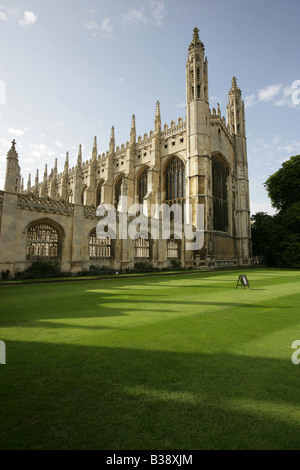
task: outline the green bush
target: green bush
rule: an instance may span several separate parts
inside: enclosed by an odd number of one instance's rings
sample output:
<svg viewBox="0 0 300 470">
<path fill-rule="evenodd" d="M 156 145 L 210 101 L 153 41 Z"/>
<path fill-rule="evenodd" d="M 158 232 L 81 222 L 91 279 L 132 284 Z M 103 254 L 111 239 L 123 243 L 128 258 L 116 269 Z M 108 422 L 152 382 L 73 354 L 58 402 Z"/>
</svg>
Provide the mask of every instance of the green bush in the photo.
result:
<svg viewBox="0 0 300 470">
<path fill-rule="evenodd" d="M 172 259 L 171 261 L 171 265 L 173 269 L 180 270 L 181 268 L 181 262 L 177 259 Z"/>
<path fill-rule="evenodd" d="M 17 272 L 14 277 L 16 279 L 33 279 L 40 278 L 57 277 L 61 277 L 63 274 L 60 267 L 60 262 L 57 260 L 37 260 L 32 262 L 31 266 L 29 266 L 26 270 Z"/>
<path fill-rule="evenodd" d="M 7 269 L 7 270 L 4 271 L 4 269 L 1 273 L 1 279 L 4 280 L 4 281 L 9 279 L 10 272 L 11 271 Z"/>
<path fill-rule="evenodd" d="M 154 271 L 154 267 L 153 266 L 150 262 L 146 261 L 139 261 L 141 262 L 136 262 L 134 265 L 134 270 L 138 272 L 152 272 Z"/>
</svg>

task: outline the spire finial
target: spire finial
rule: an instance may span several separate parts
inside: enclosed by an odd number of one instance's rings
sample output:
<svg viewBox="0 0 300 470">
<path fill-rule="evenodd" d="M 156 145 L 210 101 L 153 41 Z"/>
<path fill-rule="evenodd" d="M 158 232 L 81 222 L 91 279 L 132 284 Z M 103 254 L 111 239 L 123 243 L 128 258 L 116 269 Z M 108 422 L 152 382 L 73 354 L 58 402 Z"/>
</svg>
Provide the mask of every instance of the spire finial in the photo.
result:
<svg viewBox="0 0 300 470">
<path fill-rule="evenodd" d="M 189 47 L 189 51 L 190 51 L 195 48 L 201 48 L 204 52 L 204 45 L 201 41 L 199 37 L 199 30 L 196 26 L 193 31 L 193 39 Z"/>
<path fill-rule="evenodd" d="M 15 149 L 16 142 L 14 138 L 13 141 L 10 143 L 12 143 L 12 147 L 10 148 Z"/>
<path fill-rule="evenodd" d="M 161 121 L 160 108 L 160 102 L 158 101 L 157 100 L 156 105 L 155 118 L 155 122 L 160 121 Z"/>
<path fill-rule="evenodd" d="M 79 148 L 77 161 L 77 165 L 80 166 L 81 166 L 82 162 L 82 147 L 80 143 Z"/>
<path fill-rule="evenodd" d="M 136 127 L 135 114 L 132 115 L 131 127 L 131 131 L 137 132 L 136 131 Z"/>
<path fill-rule="evenodd" d="M 113 141 L 115 140 L 115 137 L 114 126 L 112 126 L 111 131 L 110 140 Z"/>
<path fill-rule="evenodd" d="M 196 26 L 193 31 L 193 39 L 195 43 L 197 39 L 198 41 L 199 39 L 199 30 Z"/>
</svg>

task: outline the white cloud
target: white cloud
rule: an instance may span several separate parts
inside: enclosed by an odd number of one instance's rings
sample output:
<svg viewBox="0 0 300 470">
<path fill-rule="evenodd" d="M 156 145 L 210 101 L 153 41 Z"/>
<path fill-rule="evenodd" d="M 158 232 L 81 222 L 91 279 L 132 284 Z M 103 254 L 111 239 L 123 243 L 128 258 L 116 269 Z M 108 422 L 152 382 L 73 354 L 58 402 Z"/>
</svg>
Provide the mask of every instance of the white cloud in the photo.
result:
<svg viewBox="0 0 300 470">
<path fill-rule="evenodd" d="M 90 19 L 84 22 L 84 25 L 87 30 L 92 33 L 93 36 L 98 37 L 109 38 L 113 37 L 113 30 L 114 28 L 109 17 L 105 17 L 102 21 L 100 25 L 94 20 Z"/>
<path fill-rule="evenodd" d="M 275 102 L 274 103 L 275 106 L 286 106 L 294 108 L 298 106 L 297 105 L 293 103 L 292 96 L 295 91 L 295 89 L 291 86 L 285 86 L 283 90 L 283 94 L 281 98 Z"/>
<path fill-rule="evenodd" d="M 8 149 L 8 151 L 11 147 L 11 142 L 5 139 L 6 138 L 1 138 L 0 141 L 0 145 L 3 147 Z"/>
<path fill-rule="evenodd" d="M 184 102 L 176 104 L 176 107 L 179 108 L 185 108 L 186 104 L 187 103 Z"/>
<path fill-rule="evenodd" d="M 271 85 L 264 87 L 266 88 L 260 89 L 258 91 L 258 95 L 259 101 L 268 102 L 274 99 L 279 93 L 282 87 L 282 84 L 278 84 L 276 85 Z"/>
<path fill-rule="evenodd" d="M 253 94 L 249 95 L 244 98 L 245 107 L 248 108 L 255 104 L 256 102 L 256 97 L 254 92 Z"/>
<path fill-rule="evenodd" d="M 106 38 L 112 37 L 113 33 L 113 26 L 109 17 L 106 17 L 101 23 L 100 27 L 101 29 L 101 36 L 104 37 L 108 37 Z"/>
<path fill-rule="evenodd" d="M 164 16 L 165 3 L 163 1 L 155 0 L 149 0 L 150 7 L 151 11 L 151 14 L 153 18 L 154 24 L 157 26 L 163 26 Z"/>
<path fill-rule="evenodd" d="M 160 0 L 149 0 L 143 5 L 138 8 L 133 8 L 126 13 L 122 15 L 123 23 L 128 24 L 139 24 L 149 22 L 159 27 L 163 26 L 164 19 L 165 15 L 165 3 Z"/>
<path fill-rule="evenodd" d="M 7 132 L 11 134 L 16 136 L 20 136 L 24 135 L 24 131 L 19 129 L 10 128 L 6 130 L 8 131 Z"/>
<path fill-rule="evenodd" d="M 36 158 L 39 158 L 43 156 L 51 156 L 55 155 L 55 153 L 49 149 L 46 145 L 42 144 L 30 144 L 29 147 L 31 151 L 30 150 L 30 155 Z"/>
<path fill-rule="evenodd" d="M 0 13 L 0 20 L 5 21 L 9 20 L 8 19 L 7 15 L 5 13 L 1 12 Z"/>
<path fill-rule="evenodd" d="M 124 77 L 121 77 L 118 79 L 119 83 L 123 83 L 124 81 Z"/>
<path fill-rule="evenodd" d="M 59 141 L 58 140 L 54 140 L 55 145 L 59 148 L 63 148 L 63 144 Z"/>
<path fill-rule="evenodd" d="M 60 121 L 56 123 L 53 123 L 52 126 L 54 127 L 63 127 L 65 125 L 65 121 Z"/>
<path fill-rule="evenodd" d="M 97 31 L 98 33 L 99 25 L 93 20 L 87 20 L 84 24 L 84 25 L 88 31 L 92 31 L 93 32 Z"/>
<path fill-rule="evenodd" d="M 134 8 L 130 10 L 127 14 L 123 14 L 122 17 L 124 23 L 131 24 L 129 23 L 134 24 L 143 23 L 146 21 L 146 17 L 144 12 L 144 8 L 141 6 L 138 10 Z"/>
<path fill-rule="evenodd" d="M 36 21 L 37 20 L 37 16 L 32 12 L 27 10 L 27 11 L 24 12 L 24 16 L 22 21 L 21 19 L 19 22 L 19 24 L 25 27 L 33 25 Z"/>
</svg>

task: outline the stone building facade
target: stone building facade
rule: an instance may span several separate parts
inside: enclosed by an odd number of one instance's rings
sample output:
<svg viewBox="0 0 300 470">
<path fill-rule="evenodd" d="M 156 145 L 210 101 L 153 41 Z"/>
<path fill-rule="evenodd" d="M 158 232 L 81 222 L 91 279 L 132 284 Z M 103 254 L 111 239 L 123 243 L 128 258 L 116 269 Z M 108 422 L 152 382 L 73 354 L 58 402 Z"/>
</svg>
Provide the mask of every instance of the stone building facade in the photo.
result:
<svg viewBox="0 0 300 470">
<path fill-rule="evenodd" d="M 169 125 L 162 125 L 159 102 L 156 103 L 154 129 L 142 137 L 136 135 L 135 115 L 132 118 L 129 141 L 119 146 L 115 145 L 114 127 L 111 131 L 109 148 L 106 153 L 98 154 L 96 136 L 90 158 L 84 162 L 80 145 L 76 167 L 69 168 L 69 156 L 67 152 L 63 172 L 58 171 L 57 160 L 49 175 L 46 166 L 42 182 L 37 172 L 34 184 L 29 180 L 26 190 L 23 184 L 15 140 L 7 154 L 5 186 L 4 191 L 0 191 L 0 271 L 8 269 L 12 272 L 25 269 L 34 259 L 60 259 L 63 270 L 75 272 L 93 265 L 104 265 L 117 269 L 133 267 L 137 261 L 148 261 L 157 267 L 167 267 L 175 258 L 184 267 L 220 267 L 251 264 L 251 254 L 249 192 L 244 103 L 235 76 L 228 95 L 227 117 L 222 117 L 220 108 L 210 110 L 208 94 L 208 64 L 203 43 L 199 40 L 199 31 L 195 28 L 186 63 L 186 119 L 180 118 Z M 190 204 L 192 208 L 189 223 L 196 229 L 196 205 L 203 206 L 202 244 L 198 249 L 188 250 L 184 230 L 180 238 L 175 235 L 172 223 L 169 238 L 141 236 L 114 239 L 108 236 L 97 237 L 96 225 L 104 216 L 96 212 L 99 204 L 109 204 L 116 209 L 116 224 L 124 208 L 121 203 L 127 198 L 127 209 L 134 204 L 141 204 L 143 214 L 150 216 L 154 204 L 177 204 L 183 208 Z M 134 220 L 138 213 L 128 213 L 127 224 Z M 164 214 L 156 214 L 158 226 L 162 224 Z"/>
</svg>

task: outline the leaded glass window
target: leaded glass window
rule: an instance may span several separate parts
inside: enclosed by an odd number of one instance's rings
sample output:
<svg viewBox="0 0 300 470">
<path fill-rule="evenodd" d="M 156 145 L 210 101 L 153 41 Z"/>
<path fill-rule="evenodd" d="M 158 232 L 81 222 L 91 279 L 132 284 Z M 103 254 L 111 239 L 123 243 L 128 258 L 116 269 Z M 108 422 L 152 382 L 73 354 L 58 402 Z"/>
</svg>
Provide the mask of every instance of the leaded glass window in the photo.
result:
<svg viewBox="0 0 300 470">
<path fill-rule="evenodd" d="M 171 239 L 167 241 L 167 258 L 170 259 L 179 259 L 179 241 L 175 239 Z"/>
<path fill-rule="evenodd" d="M 27 258 L 32 260 L 37 259 L 54 259 L 59 258 L 60 254 L 60 236 L 58 230 L 52 226 L 46 223 L 39 223 L 28 228 L 27 233 Z"/>
<path fill-rule="evenodd" d="M 96 233 L 96 229 L 90 233 L 89 247 L 89 256 L 91 260 L 99 260 L 110 259 L 112 254 L 111 239 L 108 237 L 98 237 Z"/>
<path fill-rule="evenodd" d="M 138 182 L 138 190 L 139 204 L 143 204 L 143 200 L 147 193 L 148 189 L 147 187 L 148 183 L 148 168 L 145 168 L 139 177 Z"/>
<path fill-rule="evenodd" d="M 217 231 L 228 232 L 228 200 L 227 189 L 228 171 L 227 167 L 225 163 L 221 158 L 222 157 L 214 156 L 212 158 L 213 199 L 213 228 Z"/>
<path fill-rule="evenodd" d="M 166 194 L 166 201 L 173 203 L 181 201 L 185 198 L 185 166 L 183 162 L 179 158 L 174 158 L 167 167 L 165 176 Z"/>
<path fill-rule="evenodd" d="M 140 259 L 149 260 L 150 258 L 150 239 L 138 238 L 134 240 L 134 256 L 136 259 Z"/>
</svg>

